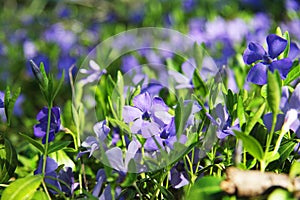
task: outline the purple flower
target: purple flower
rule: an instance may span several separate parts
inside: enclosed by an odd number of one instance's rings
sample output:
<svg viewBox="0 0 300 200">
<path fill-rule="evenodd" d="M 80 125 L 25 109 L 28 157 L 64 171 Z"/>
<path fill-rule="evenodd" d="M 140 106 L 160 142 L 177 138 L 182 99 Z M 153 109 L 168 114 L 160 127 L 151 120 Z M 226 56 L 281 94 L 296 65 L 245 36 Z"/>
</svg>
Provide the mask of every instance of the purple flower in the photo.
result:
<svg viewBox="0 0 300 200">
<path fill-rule="evenodd" d="M 298 114 L 298 117 L 295 118 L 293 113 L 298 113 L 299 113 L 300 107 L 300 84 L 298 84 L 295 89 L 291 96 L 290 96 L 288 88 L 286 86 L 282 88 L 282 96 L 281 98 L 280 109 L 284 112 L 279 114 L 278 113 L 274 132 L 275 131 L 277 131 L 282 128 L 285 123 L 286 126 L 288 122 L 289 123 L 289 127 L 283 127 L 286 129 L 288 128 L 297 134 L 297 137 L 300 138 L 300 121 L 299 119 L 300 115 Z M 263 120 L 265 125 L 269 132 L 271 130 L 273 114 L 271 113 L 267 113 L 269 114 L 264 115 Z"/>
<path fill-rule="evenodd" d="M 38 114 L 36 118 L 39 122 L 39 124 L 35 125 L 34 128 L 34 135 L 39 138 L 43 137 L 42 142 L 44 145 L 46 142 L 46 136 L 48 121 L 48 110 L 50 110 L 46 107 L 44 107 Z M 48 142 L 49 142 L 53 141 L 55 137 L 55 133 L 57 133 L 60 131 L 61 127 L 60 112 L 60 108 L 58 107 L 53 107 L 51 110 L 50 130 L 49 131 L 49 138 Z"/>
<path fill-rule="evenodd" d="M 63 191 L 64 192 L 70 196 L 74 193 L 75 189 L 79 186 L 79 183 L 75 182 L 74 175 L 71 167 L 67 167 L 66 170 L 67 171 L 61 170 L 59 171 L 58 175 L 58 179 L 61 180 L 60 183 L 61 187 L 61 191 Z"/>
<path fill-rule="evenodd" d="M 180 161 L 171 169 L 170 174 L 170 182 L 172 186 L 172 187 L 177 189 L 182 187 L 188 184 L 189 184 L 189 177 L 187 171 L 185 170 L 183 161 Z"/>
<path fill-rule="evenodd" d="M 138 169 L 130 169 L 129 163 L 131 159 L 135 159 L 135 157 L 137 153 L 141 146 L 141 144 L 137 141 L 134 140 L 130 142 L 128 146 L 128 149 L 125 156 L 125 160 L 123 160 L 123 155 L 122 150 L 118 147 L 114 147 L 106 151 L 105 153 L 109 161 L 110 166 L 119 172 L 126 173 L 129 171 L 136 170 Z"/>
<path fill-rule="evenodd" d="M 61 190 L 60 183 L 59 183 L 57 174 L 55 170 L 58 168 L 58 164 L 52 158 L 48 157 L 47 157 L 46 161 L 45 176 L 46 176 L 45 181 L 47 184 L 51 185 L 60 190 Z M 34 171 L 34 175 L 41 174 L 42 174 L 43 162 L 43 157 L 41 156 L 39 161 L 38 168 Z M 53 189 L 48 190 L 54 194 L 56 194 L 56 193 Z"/>
<path fill-rule="evenodd" d="M 4 94 L 1 90 L 0 92 L 0 109 L 3 108 L 4 108 Z"/>
<path fill-rule="evenodd" d="M 92 155 L 95 150 L 99 149 L 99 145 L 103 145 L 103 141 L 105 140 L 107 136 L 110 131 L 110 129 L 107 125 L 106 127 L 106 120 L 102 120 L 104 121 L 98 122 L 96 123 L 93 128 L 94 132 L 96 135 L 96 137 L 92 136 L 88 136 L 84 142 L 82 143 L 82 147 L 88 148 L 86 149 L 88 150 L 79 153 L 77 157 L 81 157 L 84 154 L 89 153 L 89 157 Z"/>
<path fill-rule="evenodd" d="M 161 131 L 161 128 L 170 123 L 173 117 L 168 113 L 169 108 L 168 107 L 161 98 L 157 97 L 152 98 L 148 92 L 145 92 L 134 97 L 133 102 L 134 106 L 124 106 L 123 111 L 123 118 L 126 123 L 132 123 L 131 128 L 132 133 L 138 134 L 142 134 L 144 138 L 148 138 L 154 135 L 158 135 Z"/>
<path fill-rule="evenodd" d="M 45 182 L 48 184 L 53 186 L 59 190 L 69 195 L 69 196 L 73 194 L 74 190 L 78 187 L 79 183 L 75 183 L 74 178 L 73 171 L 72 173 L 72 168 L 68 167 L 65 172 L 62 168 L 58 173 L 56 171 L 58 167 L 58 165 L 55 160 L 49 157 L 48 156 L 46 160 L 45 177 L 46 175 Z M 43 157 L 40 157 L 38 167 L 34 172 L 35 176 L 36 174 L 40 174 L 42 173 L 43 161 Z M 51 189 L 49 191 L 54 194 L 57 192 Z"/>
<path fill-rule="evenodd" d="M 227 110 L 226 107 L 221 104 L 217 104 L 214 110 L 213 109 L 211 114 L 206 114 L 208 118 L 209 118 L 213 125 L 217 127 L 217 136 L 219 139 L 223 139 L 229 135 L 234 135 L 233 129 L 234 130 L 239 130 L 239 126 L 238 121 L 237 119 L 232 125 L 232 119 L 229 115 Z"/>
<path fill-rule="evenodd" d="M 78 71 L 83 74 L 85 74 L 88 76 L 85 78 L 78 81 L 84 85 L 90 83 L 92 83 L 99 80 L 102 75 L 106 73 L 106 71 L 105 69 L 101 70 L 100 66 L 93 60 L 90 60 L 89 63 L 90 70 L 83 68 Z"/>
<path fill-rule="evenodd" d="M 285 79 L 292 66 L 292 61 L 290 58 L 286 58 L 279 60 L 275 59 L 285 50 L 288 41 L 274 34 L 268 35 L 266 40 L 268 45 L 268 54 L 260 44 L 252 42 L 250 42 L 247 48 L 244 53 L 243 58 L 245 63 L 249 65 L 257 61 L 260 61 L 251 68 L 249 72 L 247 77 L 247 81 L 254 83 L 258 85 L 263 85 L 267 83 L 267 71 L 270 70 L 273 72 L 278 69 L 281 79 Z"/>
</svg>

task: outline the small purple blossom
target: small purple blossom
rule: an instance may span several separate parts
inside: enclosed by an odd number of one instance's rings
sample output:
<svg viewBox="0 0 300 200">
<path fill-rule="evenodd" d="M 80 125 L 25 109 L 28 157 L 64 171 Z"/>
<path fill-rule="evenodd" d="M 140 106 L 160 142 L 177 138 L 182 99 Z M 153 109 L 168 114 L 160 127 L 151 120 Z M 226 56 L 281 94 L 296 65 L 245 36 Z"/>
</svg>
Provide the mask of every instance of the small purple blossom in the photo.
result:
<svg viewBox="0 0 300 200">
<path fill-rule="evenodd" d="M 92 155 L 95 150 L 99 149 L 100 146 L 98 145 L 104 145 L 101 143 L 103 143 L 107 136 L 110 131 L 110 129 L 106 124 L 106 120 L 102 120 L 104 121 L 98 122 L 96 123 L 93 128 L 94 132 L 96 135 L 96 137 L 92 136 L 88 136 L 84 142 L 82 143 L 82 147 L 88 148 L 86 149 L 88 150 L 79 153 L 78 156 L 79 157 L 80 157 L 84 154 L 89 153 L 89 157 Z"/>
<path fill-rule="evenodd" d="M 50 110 L 46 107 L 44 107 L 37 115 L 36 119 L 39 121 L 39 124 L 38 124 L 33 127 L 34 131 L 34 135 L 39 138 L 42 138 L 42 143 L 45 144 L 46 142 L 46 136 L 48 121 L 48 110 Z M 49 138 L 48 142 L 49 142 L 53 141 L 55 137 L 55 133 L 58 133 L 61 129 L 60 110 L 60 108 L 58 107 L 53 107 L 51 110 L 50 128 L 49 133 Z"/>
<path fill-rule="evenodd" d="M 123 111 L 123 118 L 126 124 L 132 123 L 131 128 L 132 133 L 137 134 L 142 134 L 144 138 L 148 138 L 154 135 L 158 135 L 161 131 L 161 128 L 170 123 L 172 119 L 172 115 L 168 113 L 169 108 L 168 107 L 161 98 L 157 97 L 152 98 L 148 92 L 145 92 L 134 97 L 133 102 L 134 106 L 124 106 Z"/>
<path fill-rule="evenodd" d="M 123 160 L 123 155 L 122 150 L 118 147 L 114 147 L 106 151 L 105 153 L 109 161 L 110 166 L 119 172 L 126 173 L 133 170 L 137 170 L 135 169 L 130 169 L 129 163 L 131 159 L 135 159 L 135 157 L 137 153 L 141 146 L 141 145 L 138 141 L 134 140 L 130 142 L 128 146 L 128 149 L 125 156 L 125 160 Z"/>
<path fill-rule="evenodd" d="M 59 190 L 64 192 L 70 196 L 74 193 L 74 191 L 78 186 L 80 184 L 75 182 L 74 175 L 72 171 L 72 168 L 68 167 L 65 172 L 62 168 L 58 173 L 56 171 L 58 167 L 58 165 L 55 160 L 49 157 L 48 156 L 46 160 L 45 177 L 46 175 L 45 182 L 48 184 L 53 186 Z M 40 174 L 42 173 L 43 161 L 43 157 L 40 157 L 38 167 L 34 172 L 35 176 L 36 174 Z M 49 191 L 54 194 L 57 192 L 51 189 Z"/>
<path fill-rule="evenodd" d="M 241 129 L 239 127 L 238 120 L 237 120 L 233 123 L 232 124 L 232 119 L 227 110 L 226 107 L 221 104 L 217 104 L 215 108 L 210 115 L 209 113 L 206 114 L 208 118 L 209 118 L 213 125 L 217 127 L 217 136 L 219 139 L 223 139 L 228 136 L 230 135 L 234 135 L 234 134 L 233 130 L 237 130 Z"/>
<path fill-rule="evenodd" d="M 90 83 L 92 83 L 99 80 L 100 79 L 102 75 L 106 73 L 106 71 L 105 69 L 101 70 L 100 66 L 93 60 L 90 60 L 89 63 L 90 70 L 83 68 L 78 71 L 83 74 L 85 74 L 88 76 L 85 78 L 78 81 L 84 85 Z"/>
<path fill-rule="evenodd" d="M 285 79 L 292 66 L 292 60 L 289 58 L 284 58 L 279 60 L 275 59 L 285 50 L 288 41 L 274 34 L 268 35 L 266 40 L 268 45 L 268 52 L 265 51 L 263 47 L 259 44 L 254 42 L 250 42 L 247 48 L 244 53 L 243 58 L 245 63 L 249 65 L 258 61 L 260 61 L 253 66 L 250 70 L 247 77 L 247 81 L 251 82 L 258 85 L 263 85 L 267 83 L 267 73 L 269 69 L 272 73 L 277 69 L 281 78 Z"/>
</svg>

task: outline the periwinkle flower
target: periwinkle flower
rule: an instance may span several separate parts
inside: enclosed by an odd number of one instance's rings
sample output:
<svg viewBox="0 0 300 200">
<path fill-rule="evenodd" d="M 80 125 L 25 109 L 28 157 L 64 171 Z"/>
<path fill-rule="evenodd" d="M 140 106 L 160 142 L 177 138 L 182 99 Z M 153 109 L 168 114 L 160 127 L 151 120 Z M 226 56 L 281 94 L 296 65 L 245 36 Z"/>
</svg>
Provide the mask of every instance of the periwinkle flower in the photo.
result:
<svg viewBox="0 0 300 200">
<path fill-rule="evenodd" d="M 299 117 L 300 117 L 299 113 L 300 107 L 300 84 L 298 84 L 295 89 L 291 96 L 290 96 L 289 92 L 288 87 L 284 86 L 282 89 L 282 95 L 280 104 L 280 108 L 283 113 L 278 114 L 277 117 L 275 128 L 275 132 L 281 129 L 283 129 L 283 131 L 291 130 L 295 133 L 296 133 L 297 137 L 300 138 L 300 122 Z M 269 113 L 265 115 L 264 114 L 263 120 L 265 125 L 269 132 L 271 130 L 273 114 L 274 113 Z"/>
<path fill-rule="evenodd" d="M 88 75 L 87 76 L 87 77 L 83 79 L 82 78 L 79 82 L 83 84 L 84 85 L 90 83 L 92 83 L 99 80 L 102 75 L 106 73 L 106 71 L 105 69 L 101 70 L 100 66 L 93 60 L 90 60 L 89 63 L 90 70 L 85 69 L 83 68 L 79 70 L 80 73 Z"/>
<path fill-rule="evenodd" d="M 75 182 L 74 175 L 72 171 L 72 168 L 68 167 L 65 172 L 62 168 L 59 172 L 56 171 L 58 167 L 58 165 L 55 160 L 49 157 L 46 158 L 45 177 L 46 175 L 45 182 L 48 184 L 54 186 L 54 187 L 70 196 L 74 193 L 74 191 L 78 186 L 80 184 Z M 40 157 L 38 167 L 34 172 L 35 176 L 37 174 L 42 174 L 43 162 L 43 157 Z M 54 194 L 58 193 L 57 192 L 51 189 L 49 191 Z"/>
<path fill-rule="evenodd" d="M 0 92 L 0 109 L 3 108 L 4 108 L 4 94 L 1 90 Z"/>
<path fill-rule="evenodd" d="M 46 107 L 44 107 L 37 115 L 36 119 L 39 121 L 39 124 L 38 124 L 33 127 L 34 131 L 34 135 L 39 138 L 42 138 L 42 143 L 45 144 L 46 142 L 46 135 L 48 123 L 48 110 L 50 110 Z M 53 141 L 55 137 L 55 133 L 57 133 L 60 131 L 61 127 L 60 112 L 60 108 L 58 107 L 54 107 L 51 109 L 50 126 L 49 134 L 49 138 L 48 142 L 49 142 Z"/>
<path fill-rule="evenodd" d="M 96 135 L 96 137 L 92 136 L 88 136 L 84 142 L 82 143 L 82 147 L 88 148 L 86 149 L 88 150 L 79 153 L 77 157 L 81 157 L 84 154 L 89 153 L 89 157 L 92 155 L 95 150 L 99 149 L 100 146 L 98 145 L 104 145 L 101 143 L 103 143 L 107 136 L 110 131 L 110 129 L 106 124 L 106 120 L 102 120 L 104 121 L 98 122 L 96 123 L 93 128 L 94 132 Z"/>
<path fill-rule="evenodd" d="M 258 43 L 250 42 L 247 48 L 244 53 L 243 58 L 245 63 L 249 65 L 258 61 L 260 61 L 253 66 L 250 70 L 247 77 L 247 81 L 251 82 L 258 85 L 263 85 L 267 83 L 267 74 L 269 69 L 273 73 L 276 69 L 279 72 L 281 79 L 285 79 L 292 66 L 292 61 L 290 58 L 276 59 L 285 49 L 287 45 L 287 40 L 284 39 L 274 34 L 268 35 L 266 40 L 268 45 L 268 52 L 266 52 L 262 46 Z"/>
<path fill-rule="evenodd" d="M 0 115 L 1 121 L 5 122 L 6 120 L 6 116 L 4 106 L 4 99 L 5 95 L 4 92 L 0 91 Z"/>
<path fill-rule="evenodd" d="M 134 140 L 133 140 L 129 143 L 128 148 L 128 149 L 125 156 L 125 160 L 123 160 L 123 155 L 122 150 L 118 147 L 114 147 L 106 151 L 105 153 L 109 161 L 110 166 L 116 170 L 121 173 L 125 173 L 125 174 L 130 171 L 131 172 L 134 170 L 135 173 L 137 169 L 131 169 L 130 168 L 129 163 L 132 158 L 134 160 L 137 153 L 141 146 L 141 145 L 138 141 Z"/>
<path fill-rule="evenodd" d="M 161 132 L 161 128 L 170 123 L 172 119 L 172 115 L 168 113 L 169 108 L 160 97 L 156 97 L 152 98 L 148 92 L 145 92 L 134 97 L 133 102 L 134 106 L 124 106 L 123 111 L 123 118 L 126 124 L 132 123 L 131 128 L 132 133 L 137 134 L 142 134 L 144 138 L 148 138 Z"/>
<path fill-rule="evenodd" d="M 217 104 L 214 110 L 213 109 L 211 114 L 206 114 L 208 118 L 209 118 L 213 125 L 217 127 L 217 136 L 219 139 L 223 139 L 228 136 L 230 135 L 234 135 L 233 129 L 234 130 L 239 130 L 239 125 L 238 120 L 234 121 L 234 123 L 232 123 L 232 119 L 227 110 L 226 107 L 219 103 L 220 104 Z"/>
</svg>

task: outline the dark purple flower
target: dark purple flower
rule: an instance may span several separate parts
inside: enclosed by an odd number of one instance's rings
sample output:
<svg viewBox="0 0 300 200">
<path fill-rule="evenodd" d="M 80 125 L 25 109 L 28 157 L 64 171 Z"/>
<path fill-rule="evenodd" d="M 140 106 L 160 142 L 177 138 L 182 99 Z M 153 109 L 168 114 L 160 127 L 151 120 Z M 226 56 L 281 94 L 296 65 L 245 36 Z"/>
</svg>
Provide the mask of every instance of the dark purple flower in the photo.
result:
<svg viewBox="0 0 300 200">
<path fill-rule="evenodd" d="M 58 163 L 57 165 L 56 161 L 49 157 L 48 156 L 46 160 L 45 177 L 46 175 L 45 182 L 48 184 L 53 186 L 59 190 L 61 190 L 61 188 L 60 183 L 59 183 L 57 174 L 55 170 L 58 168 Z M 40 158 L 39 162 L 38 167 L 34 172 L 35 175 L 40 174 L 42 174 L 43 162 L 43 157 L 40 157 Z M 56 193 L 53 189 L 48 190 L 54 194 L 56 194 Z"/>
<path fill-rule="evenodd" d="M 84 142 L 82 143 L 82 147 L 88 148 L 86 149 L 88 150 L 79 153 L 77 157 L 81 157 L 84 154 L 89 153 L 89 157 L 92 155 L 95 150 L 99 149 L 99 145 L 103 145 L 103 143 L 107 136 L 110 131 L 110 129 L 106 124 L 106 120 L 102 120 L 104 121 L 98 122 L 96 123 L 93 128 L 94 132 L 96 135 L 96 137 L 92 136 L 88 136 Z"/>
<path fill-rule="evenodd" d="M 70 196 L 73 194 L 75 189 L 79 186 L 79 183 L 75 182 L 74 175 L 71 167 L 67 167 L 66 170 L 67 171 L 61 170 L 59 171 L 58 176 L 59 181 L 60 179 L 61 190 Z"/>
<path fill-rule="evenodd" d="M 229 115 L 227 110 L 226 107 L 221 104 L 217 104 L 215 108 L 212 110 L 211 114 L 206 114 L 208 118 L 209 118 L 213 125 L 217 127 L 217 136 L 219 139 L 223 139 L 228 136 L 230 135 L 234 135 L 233 129 L 234 130 L 239 130 L 239 126 L 238 121 L 237 119 L 234 123 L 232 123 L 232 119 Z"/>
<path fill-rule="evenodd" d="M 58 66 L 57 64 L 59 71 L 59 79 L 62 75 L 62 71 L 65 70 L 65 72 L 67 75 L 67 80 L 69 80 L 69 68 L 70 68 L 74 65 L 76 64 L 76 59 L 73 57 L 69 55 L 61 55 L 59 58 L 58 62 Z M 75 76 L 76 72 L 76 68 L 73 68 L 72 73 L 73 77 Z"/>
<path fill-rule="evenodd" d="M 69 196 L 73 194 L 74 190 L 78 187 L 79 183 L 75 183 L 74 178 L 73 171 L 72 173 L 72 168 L 68 167 L 65 172 L 62 168 L 58 173 L 56 171 L 58 167 L 58 165 L 55 160 L 49 157 L 48 156 L 46 160 L 45 177 L 46 175 L 45 182 L 48 184 L 53 186 L 59 190 L 69 195 Z M 42 174 L 43 161 L 43 157 L 40 157 L 38 167 L 34 172 L 35 176 L 37 174 Z M 56 191 L 49 189 L 50 193 L 56 194 Z"/>
<path fill-rule="evenodd" d="M 250 70 L 247 77 L 247 81 L 254 83 L 258 85 L 263 85 L 267 83 L 267 73 L 269 69 L 273 72 L 278 69 L 281 79 L 285 79 L 292 66 L 292 60 L 289 58 L 284 58 L 280 60 L 275 59 L 285 50 L 288 41 L 274 34 L 268 35 L 266 40 L 268 45 L 268 54 L 260 44 L 252 42 L 250 42 L 247 48 L 244 53 L 243 58 L 245 63 L 250 65 L 255 62 L 260 61 L 260 62 L 254 65 Z"/>
<path fill-rule="evenodd" d="M 183 161 L 180 161 L 171 169 L 170 174 L 170 182 L 173 188 L 180 188 L 188 184 L 189 184 L 189 177 L 187 171 L 185 170 Z"/>
<path fill-rule="evenodd" d="M 158 135 L 161 131 L 161 128 L 170 123 L 172 119 L 172 115 L 168 113 L 169 108 L 168 107 L 161 98 L 157 97 L 152 98 L 148 92 L 145 92 L 134 97 L 133 102 L 134 106 L 124 106 L 123 111 L 123 118 L 126 123 L 132 123 L 131 129 L 132 133 L 138 134 L 142 134 L 144 138 L 148 138 L 154 135 Z"/>
<path fill-rule="evenodd" d="M 44 107 L 38 114 L 36 118 L 39 122 L 39 124 L 35 125 L 34 128 L 34 135 L 39 138 L 43 137 L 42 138 L 42 143 L 45 144 L 46 142 L 46 136 L 48 121 L 48 110 L 50 110 L 46 107 Z M 49 131 L 49 138 L 48 142 L 49 142 L 53 141 L 55 137 L 55 133 L 57 133 L 60 131 L 61 127 L 60 112 L 60 108 L 58 107 L 53 107 L 51 110 L 50 130 Z"/>
<path fill-rule="evenodd" d="M 299 112 L 300 108 L 300 84 L 298 84 L 295 89 L 291 96 L 290 96 L 288 88 L 286 86 L 282 88 L 282 95 L 281 99 L 280 108 L 283 113 L 278 114 L 274 131 L 276 131 L 280 130 L 283 126 L 284 125 L 288 125 L 289 126 L 284 129 L 289 129 L 296 133 L 298 138 L 300 138 L 300 122 L 299 118 L 300 118 Z M 269 114 L 264 115 L 263 120 L 265 125 L 269 132 L 271 130 L 273 114 L 271 113 L 267 113 Z M 294 117 L 295 113 L 298 113 L 298 117 Z"/>
<path fill-rule="evenodd" d="M 4 94 L 1 90 L 0 92 L 0 109 L 3 108 L 4 108 Z"/>
</svg>

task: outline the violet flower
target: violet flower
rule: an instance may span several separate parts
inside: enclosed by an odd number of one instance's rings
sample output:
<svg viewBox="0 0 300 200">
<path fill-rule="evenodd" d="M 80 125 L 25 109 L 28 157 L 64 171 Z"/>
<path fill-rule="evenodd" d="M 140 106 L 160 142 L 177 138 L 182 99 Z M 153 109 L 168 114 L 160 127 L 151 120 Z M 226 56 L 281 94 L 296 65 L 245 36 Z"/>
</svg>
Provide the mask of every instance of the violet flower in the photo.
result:
<svg viewBox="0 0 300 200">
<path fill-rule="evenodd" d="M 297 137 L 300 138 L 300 122 L 299 117 L 300 117 L 299 113 L 300 107 L 300 84 L 298 84 L 295 89 L 291 96 L 290 96 L 288 88 L 286 86 L 282 88 L 282 95 L 281 99 L 280 108 L 283 113 L 278 114 L 277 117 L 275 128 L 275 132 L 279 130 L 283 127 L 284 124 L 289 123 L 289 127 L 284 127 L 285 129 L 289 129 L 296 133 Z M 272 122 L 273 114 L 271 113 L 267 113 L 269 114 L 264 115 L 263 120 L 265 125 L 269 132 L 271 131 Z M 298 113 L 298 117 L 294 117 L 294 113 Z"/>
<path fill-rule="evenodd" d="M 124 106 L 123 111 L 123 118 L 126 123 L 132 123 L 131 128 L 131 132 L 135 134 L 142 134 L 144 138 L 148 138 L 154 135 L 158 135 L 161 131 L 161 128 L 170 123 L 172 119 L 172 115 L 168 113 L 169 108 L 168 107 L 161 98 L 157 97 L 152 98 L 148 92 L 145 92 L 134 97 L 133 102 L 134 106 Z"/>
<path fill-rule="evenodd" d="M 110 166 L 119 172 L 127 174 L 126 173 L 129 171 L 134 170 L 138 170 L 136 169 L 130 169 L 129 167 L 129 163 L 131 159 L 134 159 L 137 153 L 141 146 L 141 144 L 137 141 L 134 140 L 130 142 L 128 146 L 128 149 L 125 156 L 125 160 L 123 160 L 123 155 L 122 150 L 118 147 L 114 147 L 106 151 L 105 153 L 109 161 Z"/>
<path fill-rule="evenodd" d="M 238 130 L 240 129 L 238 121 L 236 119 L 234 123 L 232 123 L 232 119 L 227 110 L 226 107 L 219 103 L 220 104 L 217 104 L 214 110 L 213 109 L 211 114 L 207 113 L 206 114 L 208 118 L 209 118 L 213 125 L 217 127 L 217 136 L 219 139 L 223 139 L 228 136 L 230 135 L 234 135 L 233 129 L 234 130 Z"/>
<path fill-rule="evenodd" d="M 90 60 L 89 63 L 90 70 L 85 69 L 83 68 L 79 70 L 80 73 L 88 75 L 87 76 L 87 77 L 83 79 L 82 78 L 79 82 L 83 84 L 84 85 L 90 83 L 92 83 L 99 80 L 102 75 L 106 73 L 106 71 L 105 69 L 101 70 L 100 66 L 93 60 Z"/>
<path fill-rule="evenodd" d="M 274 34 L 269 34 L 266 39 L 268 46 L 268 52 L 266 52 L 262 46 L 258 43 L 250 42 L 247 48 L 244 53 L 243 58 L 245 63 L 249 65 L 258 61 L 260 61 L 253 66 L 250 70 L 247 77 L 247 81 L 251 82 L 258 85 L 263 85 L 267 83 L 267 73 L 269 69 L 272 73 L 277 69 L 281 78 L 285 79 L 292 66 L 292 60 L 289 58 L 284 58 L 280 60 L 275 59 L 285 50 L 288 41 Z"/>
<path fill-rule="evenodd" d="M 110 129 L 106 124 L 106 120 L 102 120 L 104 121 L 98 122 L 96 123 L 93 128 L 94 132 L 96 135 L 96 137 L 92 136 L 88 136 L 84 142 L 82 143 L 82 147 L 88 148 L 86 149 L 88 150 L 79 153 L 77 157 L 81 157 L 83 155 L 87 153 L 89 153 L 89 157 L 91 157 L 92 153 L 98 149 L 99 149 L 100 145 L 103 145 L 103 141 L 105 140 L 107 136 L 110 131 Z"/>
<path fill-rule="evenodd" d="M 37 115 L 36 119 L 39 121 L 39 124 L 38 124 L 33 127 L 34 131 L 34 135 L 39 138 L 43 137 L 42 138 L 42 143 L 45 144 L 46 142 L 46 136 L 48 121 L 48 108 L 46 107 L 44 107 Z M 48 142 L 49 142 L 53 141 L 55 137 L 55 133 L 57 133 L 60 131 L 61 127 L 60 112 L 60 108 L 58 107 L 53 107 L 51 110 L 50 128 L 49 133 L 49 138 Z"/>
<path fill-rule="evenodd" d="M 55 160 L 49 157 L 47 157 L 46 164 L 45 173 L 46 179 L 45 177 L 45 182 L 50 185 L 54 186 L 54 187 L 70 196 L 74 193 L 74 190 L 78 187 L 79 183 L 74 182 L 74 176 L 71 168 L 70 167 L 66 168 L 66 172 L 62 169 L 57 173 L 56 171 L 58 167 L 58 165 Z M 43 161 L 43 157 L 40 157 L 38 167 L 34 172 L 35 176 L 36 174 L 40 174 L 42 173 Z M 48 190 L 55 195 L 57 192 L 51 189 Z"/>
</svg>

